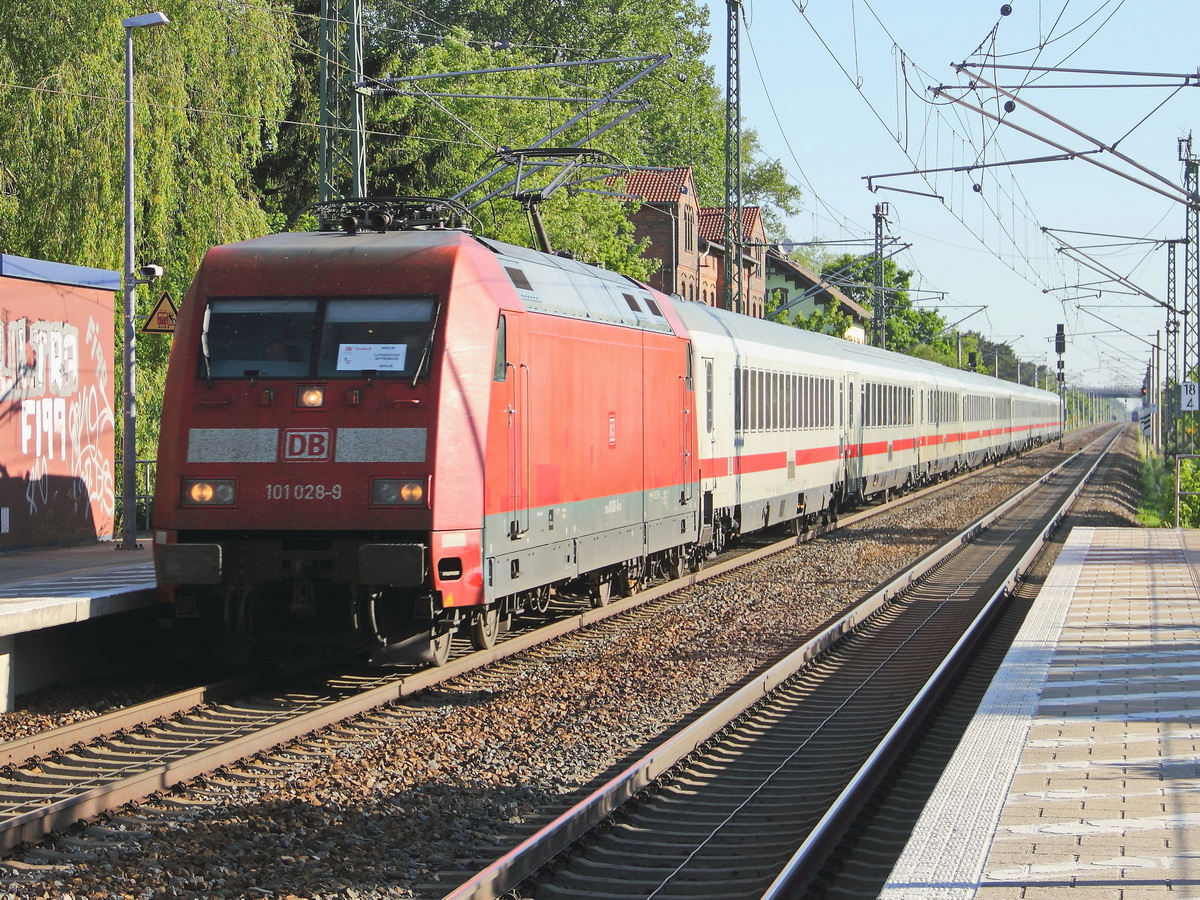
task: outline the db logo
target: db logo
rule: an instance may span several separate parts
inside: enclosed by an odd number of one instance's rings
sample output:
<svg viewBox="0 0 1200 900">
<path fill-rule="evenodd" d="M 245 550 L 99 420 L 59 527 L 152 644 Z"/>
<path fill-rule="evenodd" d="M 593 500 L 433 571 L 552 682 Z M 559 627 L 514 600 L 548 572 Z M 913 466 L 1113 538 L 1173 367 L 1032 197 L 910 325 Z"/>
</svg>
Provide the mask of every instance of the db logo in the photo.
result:
<svg viewBox="0 0 1200 900">
<path fill-rule="evenodd" d="M 328 429 L 305 430 L 288 429 L 283 432 L 283 459 L 290 461 L 320 461 L 329 459 L 332 445 L 332 432 Z"/>
</svg>

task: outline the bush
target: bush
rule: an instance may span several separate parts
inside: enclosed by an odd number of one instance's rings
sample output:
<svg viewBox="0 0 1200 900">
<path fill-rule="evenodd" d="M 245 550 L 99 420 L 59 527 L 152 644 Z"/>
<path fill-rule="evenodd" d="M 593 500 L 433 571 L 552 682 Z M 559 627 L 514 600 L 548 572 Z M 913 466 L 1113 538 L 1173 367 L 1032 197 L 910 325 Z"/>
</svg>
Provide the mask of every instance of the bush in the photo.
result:
<svg viewBox="0 0 1200 900">
<path fill-rule="evenodd" d="M 1142 496 L 1138 510 L 1138 519 L 1147 527 L 1174 527 L 1174 472 L 1163 457 L 1155 454 L 1144 442 L 1139 445 L 1139 454 L 1141 465 Z M 1200 501 L 1200 497 L 1188 499 Z M 1181 509 L 1181 517 L 1185 513 Z"/>
</svg>

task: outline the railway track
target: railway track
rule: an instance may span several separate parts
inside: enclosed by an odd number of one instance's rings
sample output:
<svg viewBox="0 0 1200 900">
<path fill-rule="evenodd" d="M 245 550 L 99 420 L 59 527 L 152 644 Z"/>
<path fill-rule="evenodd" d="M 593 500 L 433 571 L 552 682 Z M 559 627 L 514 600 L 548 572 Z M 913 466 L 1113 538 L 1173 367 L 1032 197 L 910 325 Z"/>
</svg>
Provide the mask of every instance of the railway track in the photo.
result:
<svg viewBox="0 0 1200 900">
<path fill-rule="evenodd" d="M 595 610 L 578 607 L 564 619 L 534 632 L 512 634 L 490 651 L 458 654 L 447 666 L 386 677 L 344 676 L 305 690 L 280 691 L 238 681 L 202 688 L 0 747 L 0 841 L 5 848 L 38 841 L 79 821 L 147 796 L 170 791 L 175 786 L 293 740 L 328 725 L 400 699 L 640 605 L 656 601 L 682 586 L 707 579 L 796 544 L 795 536 L 775 544 L 750 550 L 736 559 L 719 562 L 694 575 Z M 877 507 L 842 519 L 843 526 L 881 511 Z"/>
<path fill-rule="evenodd" d="M 819 873 L 863 803 L 1002 606 L 1003 597 L 1027 566 L 1108 448 L 1094 446 L 1070 459 L 1053 478 L 1046 477 L 892 583 L 828 630 L 626 770 L 514 850 L 446 896 L 450 900 L 494 898 L 509 892 L 542 900 L 594 897 L 782 898 L 798 896 Z"/>
</svg>

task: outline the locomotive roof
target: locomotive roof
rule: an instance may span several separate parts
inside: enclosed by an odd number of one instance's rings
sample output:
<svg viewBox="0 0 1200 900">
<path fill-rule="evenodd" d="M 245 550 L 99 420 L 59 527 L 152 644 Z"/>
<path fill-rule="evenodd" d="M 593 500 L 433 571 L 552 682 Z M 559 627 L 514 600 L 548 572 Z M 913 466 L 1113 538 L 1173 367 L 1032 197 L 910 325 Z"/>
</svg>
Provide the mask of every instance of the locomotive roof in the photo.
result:
<svg viewBox="0 0 1200 900">
<path fill-rule="evenodd" d="M 485 248 L 499 264 L 527 309 L 552 315 L 584 319 L 668 334 L 676 331 L 662 302 L 648 287 L 628 277 L 574 260 L 477 236 L 466 231 L 451 229 L 375 232 L 293 232 L 271 235 L 217 248 L 261 261 L 272 258 L 293 267 L 306 256 L 332 255 L 341 263 L 350 258 L 393 257 L 399 252 L 455 246 Z"/>
<path fill-rule="evenodd" d="M 480 242 L 495 252 L 527 309 L 549 314 L 592 320 L 663 333 L 674 333 L 665 310 L 648 287 L 628 277 L 571 259 L 479 237 Z"/>
</svg>

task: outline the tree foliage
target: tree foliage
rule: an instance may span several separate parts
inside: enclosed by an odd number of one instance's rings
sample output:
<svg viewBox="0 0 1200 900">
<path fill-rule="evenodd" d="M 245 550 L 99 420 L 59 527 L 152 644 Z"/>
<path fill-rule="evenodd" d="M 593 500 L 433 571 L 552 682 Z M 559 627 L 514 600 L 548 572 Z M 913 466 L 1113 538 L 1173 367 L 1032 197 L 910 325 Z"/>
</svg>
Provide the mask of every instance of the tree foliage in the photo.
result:
<svg viewBox="0 0 1200 900">
<path fill-rule="evenodd" d="M 779 297 L 772 293 L 767 296 L 764 318 L 805 330 L 842 337 L 855 324 L 854 317 L 831 305 L 821 308 L 817 308 L 811 313 L 806 315 L 799 311 L 791 313 L 785 311 L 781 313 L 775 312 L 780 304 Z"/>
<path fill-rule="evenodd" d="M 495 169 L 497 150 L 533 146 L 596 99 L 633 80 L 655 54 L 670 58 L 622 92 L 615 103 L 599 108 L 545 145 L 563 147 L 581 143 L 610 155 L 617 166 L 693 166 L 701 205 L 722 206 L 724 193 L 724 102 L 704 57 L 709 45 L 706 9 L 692 0 L 583 0 L 565 5 L 557 0 L 529 0 L 517 4 L 480 0 L 435 0 L 418 8 L 398 0 L 377 0 L 371 7 L 364 43 L 365 77 L 381 88 L 365 102 L 369 193 L 454 195 Z M 315 195 L 316 134 L 303 124 L 284 126 L 279 148 L 255 173 L 277 219 L 291 225 Z M 762 206 L 771 237 L 783 237 L 782 216 L 798 212 L 799 194 L 778 163 L 764 158 L 753 130 L 743 134 L 744 199 Z M 304 13 L 298 57 L 312 57 L 309 78 L 296 80 L 289 121 L 304 124 L 316 119 L 315 70 L 318 2 L 299 0 Z M 525 212 L 502 192 L 477 209 L 481 228 L 496 238 L 525 235 Z M 556 206 L 568 249 L 586 248 L 591 239 L 579 232 L 595 218 L 596 202 Z M 486 73 L 409 83 L 390 90 L 381 78 L 482 71 Z M 582 60 L 609 60 L 578 67 L 515 72 L 495 70 Z M 510 169 L 463 198 L 473 204 L 510 180 Z M 640 264 L 631 244 L 624 253 L 606 258 L 627 260 L 630 275 Z M 587 134 L 626 114 L 622 122 L 589 139 Z M 576 97 L 578 102 L 505 98 Z"/>
<path fill-rule="evenodd" d="M 758 205 L 762 209 L 764 226 L 768 239 L 777 242 L 786 240 L 787 235 L 783 217 L 797 215 L 801 212 L 801 190 L 789 181 L 781 162 L 763 157 L 756 130 L 743 130 L 742 136 L 742 152 L 744 161 L 743 188 L 743 202 L 747 205 Z M 714 205 L 724 205 L 722 200 Z"/>
<path fill-rule="evenodd" d="M 217 5 L 199 0 L 173 0 L 162 5 L 172 23 L 134 32 L 135 102 L 136 265 L 155 262 L 165 266 L 166 278 L 154 288 L 181 297 L 207 247 L 268 232 L 268 221 L 248 172 L 264 152 L 280 117 L 290 78 L 291 19 L 266 3 Z M 0 202 L 0 249 L 14 254 L 117 270 L 123 269 L 125 34 L 121 20 L 143 10 L 121 0 L 59 0 L 55 3 L 8 2 L 5 28 L 0 31 L 0 157 L 7 172 Z M 139 457 L 153 456 L 169 338 L 153 336 L 139 340 Z"/>
</svg>

